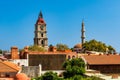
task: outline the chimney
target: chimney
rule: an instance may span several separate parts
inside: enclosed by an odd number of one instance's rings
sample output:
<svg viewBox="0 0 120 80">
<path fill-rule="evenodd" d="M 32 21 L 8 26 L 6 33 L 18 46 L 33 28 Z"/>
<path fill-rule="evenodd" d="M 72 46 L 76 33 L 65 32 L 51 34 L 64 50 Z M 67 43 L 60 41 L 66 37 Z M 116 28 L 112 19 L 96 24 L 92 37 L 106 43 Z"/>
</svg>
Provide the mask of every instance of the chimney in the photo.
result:
<svg viewBox="0 0 120 80">
<path fill-rule="evenodd" d="M 58 49 L 54 46 L 50 46 L 49 49 L 50 52 L 56 52 L 57 50 Z"/>
<path fill-rule="evenodd" d="M 24 49 L 25 52 L 29 52 L 28 51 L 29 46 L 25 46 Z"/>
<path fill-rule="evenodd" d="M 108 54 L 110 53 L 106 54 L 108 56 L 111 54 Z"/>
<path fill-rule="evenodd" d="M 113 53 L 113 55 L 117 55 L 117 53 Z"/>
<path fill-rule="evenodd" d="M 11 47 L 11 59 L 19 59 L 18 48 L 16 46 L 12 46 L 14 47 Z"/>
<path fill-rule="evenodd" d="M 103 54 L 99 53 L 99 56 Z"/>
</svg>

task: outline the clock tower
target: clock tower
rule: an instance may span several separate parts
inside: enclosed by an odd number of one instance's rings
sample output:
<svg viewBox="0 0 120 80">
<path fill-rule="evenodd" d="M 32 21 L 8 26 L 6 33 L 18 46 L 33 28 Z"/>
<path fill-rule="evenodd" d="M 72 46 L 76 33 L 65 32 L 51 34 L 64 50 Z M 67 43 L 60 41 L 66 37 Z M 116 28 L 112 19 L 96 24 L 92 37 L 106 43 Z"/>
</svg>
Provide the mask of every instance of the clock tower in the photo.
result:
<svg viewBox="0 0 120 80">
<path fill-rule="evenodd" d="M 46 28 L 46 24 L 43 18 L 42 12 L 41 11 L 36 22 L 35 27 L 35 31 L 34 44 L 35 45 L 46 48 L 47 50 L 48 46 L 48 41 Z"/>
</svg>

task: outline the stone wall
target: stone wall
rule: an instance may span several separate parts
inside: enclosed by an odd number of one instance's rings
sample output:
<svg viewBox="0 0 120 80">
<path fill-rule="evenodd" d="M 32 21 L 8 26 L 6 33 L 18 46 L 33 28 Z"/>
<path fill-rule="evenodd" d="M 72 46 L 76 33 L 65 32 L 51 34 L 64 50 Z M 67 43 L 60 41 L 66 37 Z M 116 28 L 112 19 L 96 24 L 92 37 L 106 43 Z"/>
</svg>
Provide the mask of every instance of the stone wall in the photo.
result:
<svg viewBox="0 0 120 80">
<path fill-rule="evenodd" d="M 88 65 L 88 68 L 91 69 L 97 70 L 101 72 L 102 73 L 120 73 L 120 65 Z"/>
<path fill-rule="evenodd" d="M 41 76 L 41 66 L 22 66 L 22 68 L 21 73 L 25 73 L 28 77 L 32 78 L 36 77 Z"/>
<path fill-rule="evenodd" d="M 61 70 L 64 68 L 62 66 L 64 62 L 66 59 L 66 54 L 29 54 L 29 66 L 38 66 L 40 63 L 42 66 L 42 70 Z"/>
</svg>

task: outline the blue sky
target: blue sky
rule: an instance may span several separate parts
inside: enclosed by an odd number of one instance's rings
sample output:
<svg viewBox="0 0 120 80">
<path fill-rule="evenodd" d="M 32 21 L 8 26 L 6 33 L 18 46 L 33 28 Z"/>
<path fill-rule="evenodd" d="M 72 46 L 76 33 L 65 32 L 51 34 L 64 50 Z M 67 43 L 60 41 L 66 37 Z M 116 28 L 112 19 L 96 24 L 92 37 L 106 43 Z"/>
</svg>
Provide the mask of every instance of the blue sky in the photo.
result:
<svg viewBox="0 0 120 80">
<path fill-rule="evenodd" d="M 88 41 L 92 39 L 97 39 L 95 40 L 101 41 L 109 45 L 111 45 L 118 51 L 116 52 L 120 52 L 120 36 L 119 38 L 120 30 L 120 4 L 120 0 L 1 0 L 0 3 L 0 30 L 1 28 L 0 35 L 0 49 L 5 50 L 10 50 L 11 46 L 16 46 L 21 49 L 22 48 L 27 45 L 33 45 L 34 31 L 34 23 L 35 25 L 39 13 L 41 9 L 43 14 L 44 19 L 47 24 L 47 28 L 48 34 L 47 32 L 48 39 L 48 43 L 51 44 L 55 45 L 58 43 L 62 43 L 66 44 L 70 47 L 72 47 L 76 44 L 81 42 L 81 23 L 84 18 L 85 27 L 86 31 L 86 40 Z"/>
</svg>

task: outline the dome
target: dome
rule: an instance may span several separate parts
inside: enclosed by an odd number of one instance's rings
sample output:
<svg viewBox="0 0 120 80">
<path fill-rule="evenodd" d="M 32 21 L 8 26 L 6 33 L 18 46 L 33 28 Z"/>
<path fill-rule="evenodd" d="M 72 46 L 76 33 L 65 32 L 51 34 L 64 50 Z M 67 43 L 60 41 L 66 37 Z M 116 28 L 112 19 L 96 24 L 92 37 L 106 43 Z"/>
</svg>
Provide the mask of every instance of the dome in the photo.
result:
<svg viewBox="0 0 120 80">
<path fill-rule="evenodd" d="M 16 76 L 17 80 L 29 80 L 29 79 L 26 74 L 22 73 L 20 73 L 16 74 Z"/>
<path fill-rule="evenodd" d="M 77 44 L 73 47 L 76 48 L 82 48 L 82 44 Z"/>
</svg>

